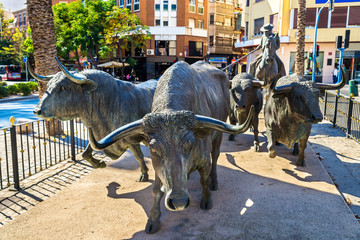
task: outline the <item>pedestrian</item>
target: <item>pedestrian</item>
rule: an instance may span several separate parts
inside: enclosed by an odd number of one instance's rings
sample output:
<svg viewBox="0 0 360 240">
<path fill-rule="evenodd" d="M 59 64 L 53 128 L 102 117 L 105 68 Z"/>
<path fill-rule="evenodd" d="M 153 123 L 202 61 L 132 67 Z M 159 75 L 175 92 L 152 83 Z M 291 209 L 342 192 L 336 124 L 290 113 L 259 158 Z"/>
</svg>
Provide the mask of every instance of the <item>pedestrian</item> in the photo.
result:
<svg viewBox="0 0 360 240">
<path fill-rule="evenodd" d="M 131 71 L 131 75 L 130 80 L 134 85 L 136 82 L 136 73 L 133 68 Z"/>
<path fill-rule="evenodd" d="M 337 83 L 338 79 L 338 64 L 335 64 L 334 69 L 332 73 L 333 81 L 333 83 Z"/>
<path fill-rule="evenodd" d="M 126 80 L 129 81 L 130 77 L 130 74 L 127 74 L 126 76 Z"/>
</svg>

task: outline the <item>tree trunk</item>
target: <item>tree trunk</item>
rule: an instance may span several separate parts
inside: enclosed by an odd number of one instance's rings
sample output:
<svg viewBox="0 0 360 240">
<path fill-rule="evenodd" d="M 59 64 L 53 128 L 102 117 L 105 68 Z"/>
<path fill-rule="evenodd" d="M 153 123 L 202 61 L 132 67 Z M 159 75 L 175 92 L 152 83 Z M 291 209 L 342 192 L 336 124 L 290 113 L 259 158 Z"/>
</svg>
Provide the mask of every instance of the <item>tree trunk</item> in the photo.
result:
<svg viewBox="0 0 360 240">
<path fill-rule="evenodd" d="M 58 67 L 55 58 L 57 54 L 56 45 L 53 17 L 52 6 L 52 0 L 27 0 L 28 15 L 30 26 L 32 30 L 32 34 L 34 51 L 34 55 L 36 70 L 38 74 L 43 75 L 49 75 L 54 74 L 58 71 Z M 48 134 L 53 136 L 62 133 L 61 122 L 57 120 L 51 120 L 50 124 L 46 124 Z M 39 99 L 43 96 L 47 89 L 47 84 L 39 81 Z"/>
<path fill-rule="evenodd" d="M 296 58 L 295 73 L 299 75 L 303 76 L 304 70 L 304 61 L 305 41 L 305 31 L 306 11 L 306 0 L 298 0 L 298 8 L 297 29 L 296 50 Z"/>
</svg>

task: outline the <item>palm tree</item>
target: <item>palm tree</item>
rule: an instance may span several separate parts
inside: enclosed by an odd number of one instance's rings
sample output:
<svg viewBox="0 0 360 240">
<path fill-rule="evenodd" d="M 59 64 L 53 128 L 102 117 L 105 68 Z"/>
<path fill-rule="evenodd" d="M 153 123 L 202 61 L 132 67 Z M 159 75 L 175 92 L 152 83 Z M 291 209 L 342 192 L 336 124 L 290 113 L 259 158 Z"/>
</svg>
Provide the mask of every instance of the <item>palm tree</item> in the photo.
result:
<svg viewBox="0 0 360 240">
<path fill-rule="evenodd" d="M 302 76 L 304 71 L 304 60 L 305 40 L 305 32 L 306 12 L 306 0 L 298 0 L 298 13 L 297 24 L 297 28 L 296 53 L 296 58 L 295 73 Z"/>
<path fill-rule="evenodd" d="M 55 58 L 57 55 L 55 34 L 54 27 L 52 7 L 52 0 L 27 0 L 27 5 L 28 15 L 30 26 L 32 30 L 33 45 L 34 49 L 34 53 L 36 72 L 41 75 L 48 75 L 55 74 L 58 70 L 57 64 Z M 62 133 L 61 126 L 59 121 L 52 120 L 48 125 L 47 130 L 49 135 L 55 135 L 59 133 L 58 130 L 59 128 Z M 41 98 L 46 91 L 47 88 L 46 83 L 39 82 L 39 98 Z"/>
</svg>

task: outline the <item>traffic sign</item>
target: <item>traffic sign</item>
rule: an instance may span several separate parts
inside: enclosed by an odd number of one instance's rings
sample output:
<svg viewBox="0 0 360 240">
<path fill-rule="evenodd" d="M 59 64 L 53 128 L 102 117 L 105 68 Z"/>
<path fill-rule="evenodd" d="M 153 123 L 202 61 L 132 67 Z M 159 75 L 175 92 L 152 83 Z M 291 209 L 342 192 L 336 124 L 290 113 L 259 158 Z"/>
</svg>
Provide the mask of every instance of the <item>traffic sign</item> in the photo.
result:
<svg viewBox="0 0 360 240">
<path fill-rule="evenodd" d="M 27 56 L 24 56 L 23 60 L 25 64 L 27 61 Z"/>
</svg>

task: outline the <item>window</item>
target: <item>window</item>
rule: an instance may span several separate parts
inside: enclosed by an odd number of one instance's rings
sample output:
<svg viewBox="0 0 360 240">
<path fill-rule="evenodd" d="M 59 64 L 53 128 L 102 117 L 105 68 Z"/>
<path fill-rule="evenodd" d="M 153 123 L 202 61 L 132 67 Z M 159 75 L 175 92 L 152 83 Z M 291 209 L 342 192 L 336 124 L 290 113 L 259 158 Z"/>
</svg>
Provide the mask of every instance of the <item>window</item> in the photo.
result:
<svg viewBox="0 0 360 240">
<path fill-rule="evenodd" d="M 164 20 L 163 22 L 163 26 L 168 26 L 168 20 Z"/>
<path fill-rule="evenodd" d="M 155 19 L 155 26 L 160 26 L 160 19 Z"/>
<path fill-rule="evenodd" d="M 198 20 L 198 28 L 199 28 L 203 29 L 204 27 L 204 21 L 202 20 Z"/>
<path fill-rule="evenodd" d="M 225 26 L 232 26 L 232 18 L 226 17 L 225 18 Z"/>
<path fill-rule="evenodd" d="M 190 17 L 189 22 L 189 27 L 191 28 L 195 28 L 195 19 L 191 19 Z"/>
<path fill-rule="evenodd" d="M 176 56 L 176 41 L 155 41 L 155 55 L 158 56 Z"/>
<path fill-rule="evenodd" d="M 210 25 L 213 25 L 214 23 L 214 14 L 210 14 Z"/>
<path fill-rule="evenodd" d="M 260 29 L 264 24 L 264 18 L 257 18 L 259 19 L 255 19 L 254 22 L 254 35 L 260 35 L 261 33 Z"/>
<path fill-rule="evenodd" d="M 174 11 L 178 10 L 177 9 L 177 5 L 176 4 L 172 4 L 171 6 L 171 10 Z"/>
<path fill-rule="evenodd" d="M 336 28 L 341 28 L 346 27 L 347 13 L 347 11 L 348 7 L 335 7 L 335 8 L 331 15 L 331 28 L 335 27 Z"/>
<path fill-rule="evenodd" d="M 249 5 L 250 0 L 246 0 L 246 6 L 250 6 Z"/>
<path fill-rule="evenodd" d="M 205 0 L 198 0 L 198 14 L 204 14 L 204 4 L 203 1 Z"/>
<path fill-rule="evenodd" d="M 192 56 L 203 56 L 203 43 L 201 42 L 189 41 L 189 54 L 187 55 Z"/>
<path fill-rule="evenodd" d="M 360 25 L 360 6 L 351 6 L 349 12 L 349 13 L 348 25 L 355 26 L 353 25 L 358 26 Z"/>
<path fill-rule="evenodd" d="M 132 9 L 132 5 L 131 7 L 132 0 L 127 0 L 127 3 L 126 8 L 128 8 L 131 12 Z"/>
<path fill-rule="evenodd" d="M 26 13 L 23 13 L 24 22 L 23 22 L 25 26 L 26 24 Z"/>
<path fill-rule="evenodd" d="M 210 36 L 209 39 L 209 45 L 212 46 L 214 45 L 214 36 Z"/>
<path fill-rule="evenodd" d="M 160 11 L 160 4 L 155 4 L 155 9 L 156 11 Z"/>
<path fill-rule="evenodd" d="M 316 17 L 316 10 L 317 12 L 316 8 L 307 8 L 306 11 L 306 17 L 305 26 L 308 27 L 315 27 Z"/>
<path fill-rule="evenodd" d="M 226 0 L 226 4 L 232 5 L 233 4 L 233 0 Z"/>
<path fill-rule="evenodd" d="M 195 13 L 195 0 L 189 0 L 189 12 Z"/>
<path fill-rule="evenodd" d="M 248 36 L 249 22 L 245 22 L 245 36 L 247 37 Z"/>
<path fill-rule="evenodd" d="M 22 26 L 22 20 L 21 22 L 22 18 L 20 13 L 18 16 L 19 20 L 19 26 Z"/>
<path fill-rule="evenodd" d="M 124 0 L 119 0 L 119 6 L 122 7 L 124 6 Z"/>
<path fill-rule="evenodd" d="M 255 4 L 256 3 L 263 1 L 264 0 L 255 0 Z"/>
<path fill-rule="evenodd" d="M 141 0 L 134 0 L 134 11 L 139 11 L 140 9 L 140 2 L 139 1 Z"/>
<path fill-rule="evenodd" d="M 327 28 L 328 26 L 328 12 L 330 11 L 322 11 L 320 15 L 318 26 L 318 28 Z"/>
<path fill-rule="evenodd" d="M 169 1 L 164 1 L 163 8 L 164 11 L 168 11 L 168 3 L 167 2 Z M 166 2 L 166 3 L 165 4 L 165 2 Z"/>
</svg>

